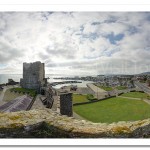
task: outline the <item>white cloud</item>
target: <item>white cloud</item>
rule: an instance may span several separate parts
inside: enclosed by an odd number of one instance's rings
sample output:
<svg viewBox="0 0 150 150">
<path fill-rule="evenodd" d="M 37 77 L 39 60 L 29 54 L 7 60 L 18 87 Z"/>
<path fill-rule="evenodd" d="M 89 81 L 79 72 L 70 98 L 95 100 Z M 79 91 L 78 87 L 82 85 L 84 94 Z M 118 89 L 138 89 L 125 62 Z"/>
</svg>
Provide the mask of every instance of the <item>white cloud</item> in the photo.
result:
<svg viewBox="0 0 150 150">
<path fill-rule="evenodd" d="M 82 74 L 100 74 L 112 72 L 117 73 L 133 73 L 137 73 L 143 71 L 149 71 L 150 43 L 149 45 L 150 37 L 149 33 L 150 29 L 149 23 L 150 13 L 126 13 L 120 12 L 116 13 L 100 12 L 67 12 L 69 13 L 55 12 L 0 12 L 0 66 L 1 70 L 0 73 L 7 73 L 11 72 L 16 73 L 22 73 L 22 63 L 27 62 L 40 61 L 46 63 L 46 73 L 52 73 Z M 125 36 L 114 43 L 110 41 L 115 39 L 107 38 L 112 33 L 115 35 L 122 34 Z M 135 69 L 135 64 L 137 65 L 139 69 Z"/>
</svg>

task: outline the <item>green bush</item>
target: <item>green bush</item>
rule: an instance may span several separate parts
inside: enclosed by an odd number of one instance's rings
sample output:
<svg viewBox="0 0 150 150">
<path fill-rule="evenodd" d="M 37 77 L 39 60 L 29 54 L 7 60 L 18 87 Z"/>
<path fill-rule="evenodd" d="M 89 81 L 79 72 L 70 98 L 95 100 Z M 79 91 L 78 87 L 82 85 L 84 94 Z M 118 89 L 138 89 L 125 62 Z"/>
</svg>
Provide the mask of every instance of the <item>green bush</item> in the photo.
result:
<svg viewBox="0 0 150 150">
<path fill-rule="evenodd" d="M 117 90 L 123 90 L 128 88 L 124 86 L 119 86 L 115 88 L 119 89 Z"/>
<path fill-rule="evenodd" d="M 150 96 L 147 96 L 147 99 L 150 100 Z"/>
<path fill-rule="evenodd" d="M 91 101 L 92 100 L 98 100 L 95 98 L 94 97 L 92 94 L 87 94 L 86 97 L 87 99 Z"/>
<path fill-rule="evenodd" d="M 106 86 L 97 86 L 100 88 L 106 91 L 112 91 L 114 89 L 112 87 Z"/>
</svg>

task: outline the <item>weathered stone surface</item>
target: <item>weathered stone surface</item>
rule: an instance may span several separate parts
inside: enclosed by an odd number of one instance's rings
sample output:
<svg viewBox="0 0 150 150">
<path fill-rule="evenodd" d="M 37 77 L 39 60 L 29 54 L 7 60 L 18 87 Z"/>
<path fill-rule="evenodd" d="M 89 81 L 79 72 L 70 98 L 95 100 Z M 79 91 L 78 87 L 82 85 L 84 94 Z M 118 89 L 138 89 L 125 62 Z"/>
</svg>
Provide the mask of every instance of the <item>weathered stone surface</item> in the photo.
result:
<svg viewBox="0 0 150 150">
<path fill-rule="evenodd" d="M 70 117 L 73 115 L 72 104 L 72 93 L 64 93 L 60 95 L 60 112 L 62 115 L 66 115 Z"/>
<path fill-rule="evenodd" d="M 35 138 L 39 137 L 44 138 L 73 138 L 77 137 L 80 138 L 150 138 L 150 118 L 148 119 L 136 121 L 128 122 L 121 122 L 109 124 L 105 123 L 93 123 L 89 121 L 83 121 L 72 118 L 65 116 L 61 116 L 55 112 L 50 111 L 52 110 L 46 109 L 37 109 L 39 110 L 24 111 L 9 113 L 0 113 L 0 138 L 11 137 L 18 138 L 27 137 L 31 138 L 31 137 Z"/>
</svg>

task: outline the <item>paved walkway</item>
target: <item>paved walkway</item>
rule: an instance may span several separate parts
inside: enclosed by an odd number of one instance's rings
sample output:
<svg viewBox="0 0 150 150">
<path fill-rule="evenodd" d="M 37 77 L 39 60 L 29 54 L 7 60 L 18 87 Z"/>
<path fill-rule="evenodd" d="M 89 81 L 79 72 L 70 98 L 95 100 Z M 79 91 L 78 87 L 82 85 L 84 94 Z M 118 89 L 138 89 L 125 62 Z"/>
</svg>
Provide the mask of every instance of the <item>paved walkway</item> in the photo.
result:
<svg viewBox="0 0 150 150">
<path fill-rule="evenodd" d="M 80 120 L 86 120 L 86 119 L 77 114 L 78 113 L 73 112 L 73 117 Z"/>
<path fill-rule="evenodd" d="M 59 97 L 60 96 L 53 96 L 54 100 L 53 105 L 51 109 L 54 111 L 57 111 L 57 105 Z"/>
</svg>

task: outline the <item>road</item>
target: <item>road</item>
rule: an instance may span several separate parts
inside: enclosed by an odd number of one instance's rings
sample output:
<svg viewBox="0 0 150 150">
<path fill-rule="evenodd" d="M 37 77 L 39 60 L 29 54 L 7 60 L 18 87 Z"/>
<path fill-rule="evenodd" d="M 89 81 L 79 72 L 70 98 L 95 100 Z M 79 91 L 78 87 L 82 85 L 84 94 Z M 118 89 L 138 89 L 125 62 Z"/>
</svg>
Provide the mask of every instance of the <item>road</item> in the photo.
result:
<svg viewBox="0 0 150 150">
<path fill-rule="evenodd" d="M 149 94 L 150 94 L 150 88 L 147 86 L 141 83 L 136 81 L 135 84 L 137 86 L 146 93 Z"/>
</svg>

